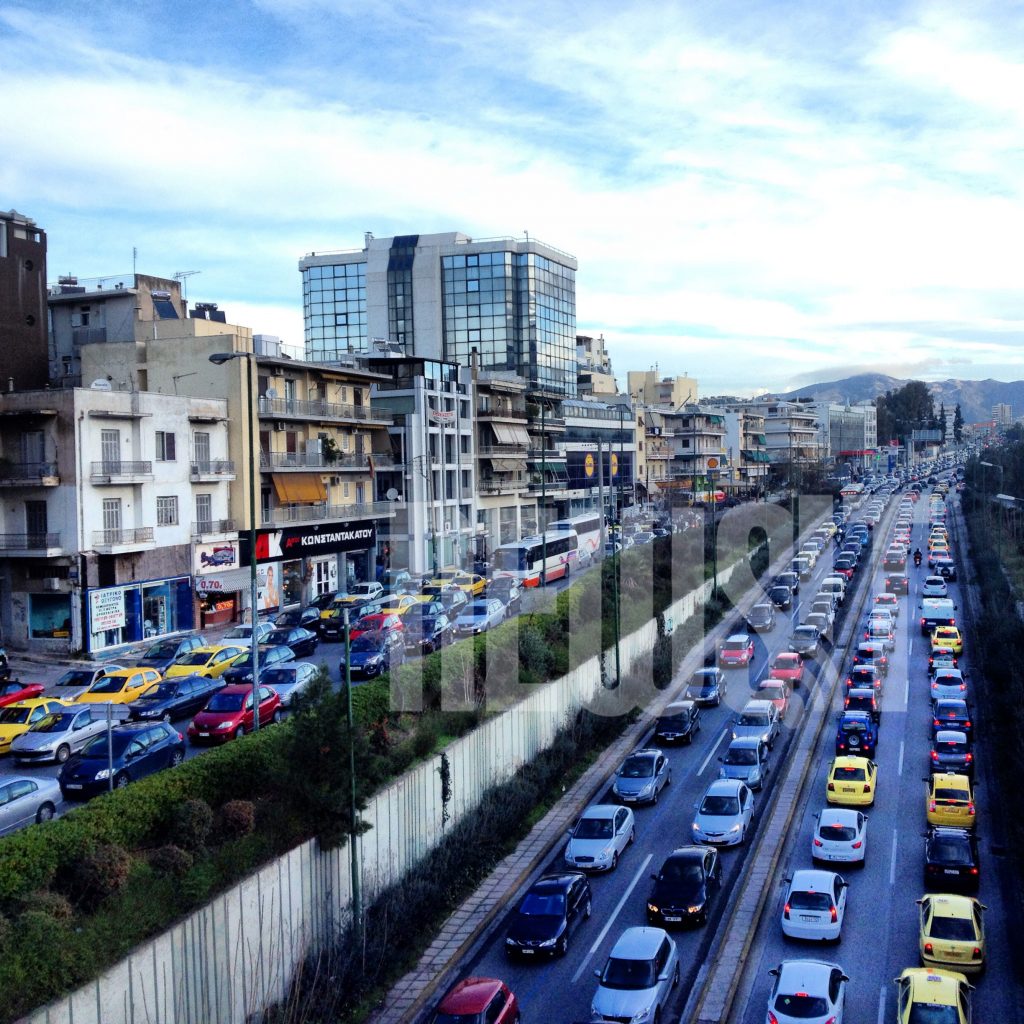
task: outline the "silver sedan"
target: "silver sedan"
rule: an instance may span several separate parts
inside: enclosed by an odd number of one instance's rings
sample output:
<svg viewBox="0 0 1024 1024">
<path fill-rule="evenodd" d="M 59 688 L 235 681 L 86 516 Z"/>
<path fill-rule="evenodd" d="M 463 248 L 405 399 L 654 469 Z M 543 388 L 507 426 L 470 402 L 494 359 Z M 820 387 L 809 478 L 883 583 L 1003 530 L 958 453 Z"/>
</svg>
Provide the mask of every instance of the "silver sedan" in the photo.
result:
<svg viewBox="0 0 1024 1024">
<path fill-rule="evenodd" d="M 6 778 L 0 785 L 0 834 L 5 834 L 30 823 L 46 821 L 53 818 L 62 800 L 59 784 L 56 779 L 43 777 L 37 778 Z"/>
<path fill-rule="evenodd" d="M 88 741 L 107 730 L 105 709 L 95 706 L 87 706 L 80 709 L 71 707 L 66 710 L 46 716 L 12 741 L 11 754 L 17 763 L 42 763 L 46 762 L 65 763 L 72 754 L 82 749 Z"/>
</svg>

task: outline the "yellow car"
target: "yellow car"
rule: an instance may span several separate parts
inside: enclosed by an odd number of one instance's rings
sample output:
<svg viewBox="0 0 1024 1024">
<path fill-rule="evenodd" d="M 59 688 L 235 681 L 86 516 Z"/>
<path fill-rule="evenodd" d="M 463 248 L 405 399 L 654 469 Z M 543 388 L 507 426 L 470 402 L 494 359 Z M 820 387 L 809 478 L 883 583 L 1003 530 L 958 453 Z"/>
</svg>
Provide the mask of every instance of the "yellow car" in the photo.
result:
<svg viewBox="0 0 1024 1024">
<path fill-rule="evenodd" d="M 932 653 L 939 648 L 946 648 L 952 651 L 954 655 L 959 656 L 963 653 L 963 641 L 959 628 L 955 626 L 936 626 L 931 635 L 931 645 Z"/>
<path fill-rule="evenodd" d="M 927 822 L 931 825 L 943 825 L 970 829 L 976 826 L 976 811 L 970 781 L 966 776 L 950 773 L 935 773 L 927 780 L 928 784 L 926 811 Z"/>
<path fill-rule="evenodd" d="M 947 1021 L 951 1024 L 971 1024 L 971 1011 L 970 994 L 972 987 L 963 974 L 955 971 L 926 968 L 908 968 L 894 981 L 898 988 L 897 1001 L 897 1024 L 908 1024 L 912 1021 L 921 1020 Z"/>
<path fill-rule="evenodd" d="M 162 678 L 160 672 L 153 668 L 126 668 L 113 671 L 99 679 L 84 693 L 75 698 L 75 703 L 95 703 L 128 704 L 135 700 L 153 685 L 160 682 Z"/>
<path fill-rule="evenodd" d="M 196 648 L 182 655 L 171 664 L 165 674 L 165 678 L 170 678 L 195 674 L 210 678 L 219 677 L 239 658 L 250 652 L 250 648 L 233 645 L 209 645 Z"/>
<path fill-rule="evenodd" d="M 457 577 L 466 575 L 463 570 L 456 567 L 447 567 L 438 571 L 434 577 L 427 581 L 425 585 L 430 585 L 439 586 L 454 583 Z"/>
<path fill-rule="evenodd" d="M 28 731 L 30 727 L 49 715 L 57 712 L 62 708 L 67 706 L 68 702 L 53 698 L 33 698 L 0 708 L 0 754 L 8 753 L 14 738 Z"/>
<path fill-rule="evenodd" d="M 919 946 L 922 965 L 926 967 L 950 968 L 965 974 L 981 973 L 985 966 L 985 940 L 982 913 L 987 908 L 975 898 L 961 895 L 940 894 L 924 896 L 916 902 L 920 907 L 920 925 Z"/>
<path fill-rule="evenodd" d="M 464 572 L 453 578 L 452 583 L 471 596 L 478 596 L 486 591 L 487 581 L 485 577 L 478 575 Z"/>
<path fill-rule="evenodd" d="M 403 615 L 407 613 L 410 609 L 418 607 L 420 603 L 420 598 L 412 595 L 397 595 L 389 603 L 380 609 L 380 614 L 392 614 Z"/>
<path fill-rule="evenodd" d="M 871 806 L 874 802 L 877 783 L 877 765 L 865 757 L 840 756 L 832 759 L 827 778 L 827 801 L 830 805 L 853 806 Z"/>
</svg>

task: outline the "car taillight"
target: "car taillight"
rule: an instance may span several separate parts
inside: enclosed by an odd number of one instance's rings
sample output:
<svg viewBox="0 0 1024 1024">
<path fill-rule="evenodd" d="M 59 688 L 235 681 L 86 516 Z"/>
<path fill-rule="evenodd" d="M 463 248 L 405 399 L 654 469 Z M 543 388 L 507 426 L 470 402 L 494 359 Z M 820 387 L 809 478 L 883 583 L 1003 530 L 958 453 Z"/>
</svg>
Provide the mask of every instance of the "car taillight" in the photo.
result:
<svg viewBox="0 0 1024 1024">
<path fill-rule="evenodd" d="M 925 954 L 931 954 L 933 951 L 933 945 L 930 943 L 926 943 L 924 947 Z"/>
<path fill-rule="evenodd" d="M 967 763 L 972 763 L 973 761 L 973 754 L 969 752 L 965 754 L 965 759 Z"/>
<path fill-rule="evenodd" d="M 964 727 L 968 729 L 971 728 L 971 723 L 969 720 L 964 723 Z M 950 717 L 955 717 L 954 713 L 950 713 Z"/>
<path fill-rule="evenodd" d="M 830 911 L 830 915 L 832 923 L 836 922 L 838 917 L 837 908 L 833 905 Z"/>
<path fill-rule="evenodd" d="M 921 625 L 925 625 L 926 623 L 926 619 L 922 617 L 920 621 Z"/>
<path fill-rule="evenodd" d="M 858 840 L 852 844 L 852 849 L 860 849 L 863 845 L 861 840 Z"/>
<path fill-rule="evenodd" d="M 183 734 L 179 732 L 177 735 L 179 741 L 182 741 L 184 738 Z"/>
<path fill-rule="evenodd" d="M 931 812 L 935 812 L 936 808 L 936 804 L 934 800 L 933 800 L 929 802 L 929 811 Z"/>
<path fill-rule="evenodd" d="M 767 1020 L 768 1024 L 778 1024 L 778 1020 L 774 1013 L 768 1010 L 767 1016 Z"/>
<path fill-rule="evenodd" d="M 838 744 L 840 750 L 845 750 L 847 746 L 843 743 Z"/>
<path fill-rule="evenodd" d="M 827 791 L 835 791 L 835 787 L 833 782 L 829 782 L 827 785 Z"/>
<path fill-rule="evenodd" d="M 784 918 L 788 920 L 790 917 L 790 904 L 787 902 L 784 907 Z"/>
<path fill-rule="evenodd" d="M 822 842 L 819 838 L 815 837 L 813 840 L 813 845 L 819 848 L 823 846 Z"/>
<path fill-rule="evenodd" d="M 977 958 L 981 956 L 981 951 L 979 947 L 974 947 L 972 953 L 973 957 Z"/>
<path fill-rule="evenodd" d="M 969 871 L 970 875 L 977 875 L 978 873 L 978 868 L 976 867 L 971 867 Z"/>
<path fill-rule="evenodd" d="M 936 728 L 940 728 L 941 726 L 941 722 L 937 719 L 933 719 L 933 727 Z M 953 717 L 952 712 L 949 717 Z"/>
<path fill-rule="evenodd" d="M 959 689 L 960 687 L 961 691 L 965 691 L 966 689 L 966 685 L 965 683 L 961 683 Z"/>
<path fill-rule="evenodd" d="M 937 751 L 932 750 L 934 751 L 931 751 L 931 757 L 932 761 L 937 762 L 938 760 L 938 755 Z"/>
<path fill-rule="evenodd" d="M 864 786 L 863 791 L 865 793 L 870 793 L 871 791 L 871 784 L 867 782 Z"/>
<path fill-rule="evenodd" d="M 967 811 L 968 815 L 975 816 L 975 808 L 972 802 L 968 804 Z"/>
</svg>

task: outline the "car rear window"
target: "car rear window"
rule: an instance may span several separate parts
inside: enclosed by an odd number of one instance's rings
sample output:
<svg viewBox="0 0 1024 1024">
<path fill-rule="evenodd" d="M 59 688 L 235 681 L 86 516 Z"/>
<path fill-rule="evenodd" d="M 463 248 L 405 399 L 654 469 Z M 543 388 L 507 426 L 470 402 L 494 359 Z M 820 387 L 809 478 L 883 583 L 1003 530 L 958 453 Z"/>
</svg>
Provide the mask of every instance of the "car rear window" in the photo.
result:
<svg viewBox="0 0 1024 1024">
<path fill-rule="evenodd" d="M 828 824 L 819 827 L 819 836 L 823 839 L 834 841 L 851 841 L 855 838 L 856 830 L 852 827 L 839 824 Z"/>
<path fill-rule="evenodd" d="M 951 839 L 937 839 L 932 842 L 931 854 L 932 859 L 945 864 L 957 866 L 966 866 L 971 864 L 970 850 L 967 843 Z"/>
<path fill-rule="evenodd" d="M 930 936 L 935 939 L 970 942 L 977 938 L 973 921 L 966 918 L 958 918 L 933 916 L 930 927 Z"/>
<path fill-rule="evenodd" d="M 840 766 L 835 769 L 833 774 L 835 779 L 841 781 L 865 781 L 866 777 L 866 773 L 863 768 L 854 766 Z"/>
<path fill-rule="evenodd" d="M 788 902 L 791 909 L 829 911 L 832 905 L 831 898 L 827 893 L 819 892 L 795 891 L 790 894 Z"/>
<path fill-rule="evenodd" d="M 827 1004 L 825 998 L 803 994 L 778 994 L 775 1003 L 775 1009 L 787 1016 L 800 1019 L 822 1017 L 827 1013 Z"/>
<path fill-rule="evenodd" d="M 962 790 L 943 787 L 934 789 L 934 797 L 936 801 L 950 803 L 966 803 L 967 799 L 966 792 Z"/>
</svg>

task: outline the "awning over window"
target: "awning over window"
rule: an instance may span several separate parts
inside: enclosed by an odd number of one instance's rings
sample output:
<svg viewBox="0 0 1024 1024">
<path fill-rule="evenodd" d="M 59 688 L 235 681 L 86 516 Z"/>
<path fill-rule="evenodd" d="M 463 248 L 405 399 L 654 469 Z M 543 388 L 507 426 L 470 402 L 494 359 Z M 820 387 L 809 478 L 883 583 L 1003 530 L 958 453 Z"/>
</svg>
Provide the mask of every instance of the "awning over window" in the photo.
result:
<svg viewBox="0 0 1024 1024">
<path fill-rule="evenodd" d="M 528 446 L 530 442 L 529 435 L 523 426 L 493 423 L 491 425 L 498 444 L 510 444 Z"/>
<path fill-rule="evenodd" d="M 545 472 L 549 472 L 561 478 L 568 478 L 567 467 L 563 464 L 557 463 L 543 462 L 535 467 Z"/>
<path fill-rule="evenodd" d="M 326 489 L 320 476 L 313 473 L 297 473 L 295 474 L 273 474 L 272 478 L 276 494 L 280 503 L 284 504 L 321 502 L 327 499 Z"/>
<path fill-rule="evenodd" d="M 493 470 L 497 472 L 525 472 L 527 467 L 525 460 L 500 458 L 493 458 L 489 460 Z"/>
</svg>

